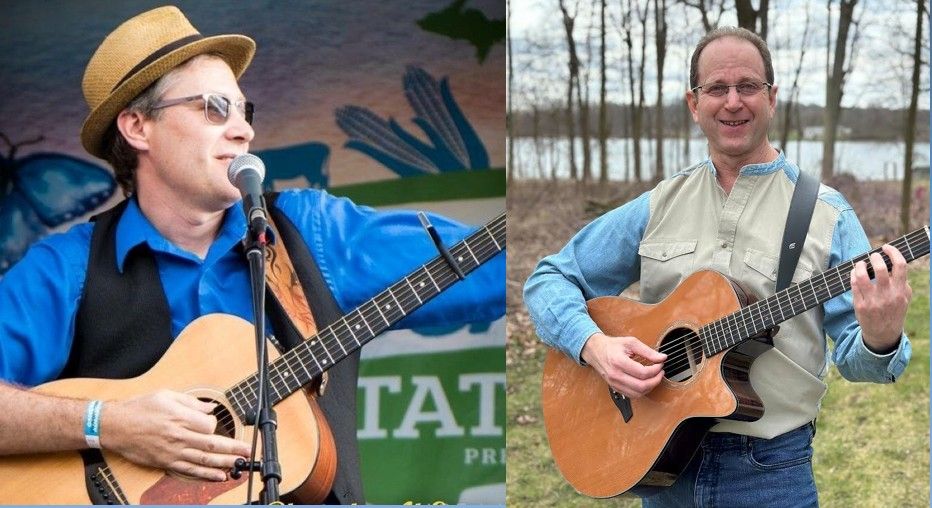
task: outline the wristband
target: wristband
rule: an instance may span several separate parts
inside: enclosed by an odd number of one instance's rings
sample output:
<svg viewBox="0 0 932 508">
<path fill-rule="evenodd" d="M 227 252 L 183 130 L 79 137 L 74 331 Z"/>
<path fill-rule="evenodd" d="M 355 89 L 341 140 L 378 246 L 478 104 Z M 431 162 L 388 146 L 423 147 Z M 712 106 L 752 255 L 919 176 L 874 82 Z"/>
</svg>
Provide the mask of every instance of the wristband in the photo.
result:
<svg viewBox="0 0 932 508">
<path fill-rule="evenodd" d="M 100 415 L 102 407 L 102 402 L 98 400 L 93 400 L 88 403 L 84 420 L 84 436 L 88 447 L 98 449 L 100 448 Z"/>
</svg>

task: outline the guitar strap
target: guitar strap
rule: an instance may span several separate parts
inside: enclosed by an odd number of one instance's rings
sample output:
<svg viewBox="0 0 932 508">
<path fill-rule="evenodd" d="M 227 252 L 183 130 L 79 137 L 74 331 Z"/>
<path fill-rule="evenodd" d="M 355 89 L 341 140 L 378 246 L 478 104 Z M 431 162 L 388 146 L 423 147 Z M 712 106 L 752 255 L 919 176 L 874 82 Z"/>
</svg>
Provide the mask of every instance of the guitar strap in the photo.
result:
<svg viewBox="0 0 932 508">
<path fill-rule="evenodd" d="M 269 216 L 269 226 L 273 232 L 275 240 L 267 245 L 265 252 L 266 262 L 266 282 L 269 290 L 281 307 L 291 323 L 304 339 L 317 334 L 317 327 L 307 297 L 295 271 L 293 264 L 272 216 Z M 317 390 L 318 395 L 322 396 L 326 386 L 327 372 L 324 372 Z"/>
<path fill-rule="evenodd" d="M 804 244 L 811 220 L 820 184 L 818 179 L 805 173 L 800 170 L 788 212 L 781 248 L 776 287 L 777 292 L 789 287 Z"/>
</svg>

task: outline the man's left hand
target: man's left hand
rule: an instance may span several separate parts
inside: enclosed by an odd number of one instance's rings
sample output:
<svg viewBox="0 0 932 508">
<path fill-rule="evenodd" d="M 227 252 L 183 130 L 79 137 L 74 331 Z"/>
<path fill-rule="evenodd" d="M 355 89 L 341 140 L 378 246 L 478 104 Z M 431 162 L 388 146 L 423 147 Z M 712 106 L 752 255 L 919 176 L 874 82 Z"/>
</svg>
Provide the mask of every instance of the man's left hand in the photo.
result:
<svg viewBox="0 0 932 508">
<path fill-rule="evenodd" d="M 871 281 L 864 261 L 856 263 L 851 273 L 851 283 L 853 295 L 853 303 L 857 320 L 861 327 L 864 343 L 872 351 L 879 354 L 886 354 L 896 349 L 903 331 L 905 316 L 912 292 L 907 279 L 907 262 L 900 252 L 893 246 L 886 244 L 881 249 L 892 261 L 892 271 L 888 272 L 880 253 L 870 255 L 870 262 L 875 274 L 875 280 Z"/>
</svg>

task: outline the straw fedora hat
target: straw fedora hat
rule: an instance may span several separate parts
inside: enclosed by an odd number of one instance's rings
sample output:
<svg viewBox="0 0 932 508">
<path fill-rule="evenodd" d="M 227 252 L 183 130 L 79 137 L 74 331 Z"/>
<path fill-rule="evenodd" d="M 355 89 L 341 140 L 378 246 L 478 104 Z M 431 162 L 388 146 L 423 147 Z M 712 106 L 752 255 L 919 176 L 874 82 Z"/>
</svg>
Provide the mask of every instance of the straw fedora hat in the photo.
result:
<svg viewBox="0 0 932 508">
<path fill-rule="evenodd" d="M 206 53 L 216 53 L 228 63 L 238 79 L 251 62 L 255 51 L 255 43 L 251 38 L 241 35 L 223 35 L 204 37 L 192 25 L 180 10 L 173 6 L 165 6 L 142 13 L 123 23 L 106 37 L 91 58 L 85 70 L 82 87 L 90 112 L 82 127 L 81 140 L 85 149 L 93 155 L 103 158 L 103 136 L 121 111 L 145 89 L 171 70 L 194 56 Z"/>
</svg>

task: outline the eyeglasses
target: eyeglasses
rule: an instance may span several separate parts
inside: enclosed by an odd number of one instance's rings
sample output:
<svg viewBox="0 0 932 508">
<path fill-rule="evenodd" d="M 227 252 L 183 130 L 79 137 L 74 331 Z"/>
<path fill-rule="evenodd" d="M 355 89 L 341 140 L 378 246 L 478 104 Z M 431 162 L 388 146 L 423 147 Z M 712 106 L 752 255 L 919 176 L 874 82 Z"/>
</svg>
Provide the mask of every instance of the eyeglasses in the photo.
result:
<svg viewBox="0 0 932 508">
<path fill-rule="evenodd" d="M 739 95 L 748 97 L 753 96 L 761 92 L 765 87 L 769 89 L 772 87 L 772 84 L 764 82 L 756 82 L 748 81 L 730 85 L 719 83 L 698 86 L 691 89 L 693 93 L 697 94 L 700 90 L 706 95 L 714 97 L 721 97 L 726 96 L 730 88 L 735 88 Z"/>
<path fill-rule="evenodd" d="M 159 109 L 195 101 L 196 100 L 203 100 L 205 116 L 209 123 L 220 125 L 225 124 L 229 118 L 231 113 L 231 100 L 223 95 L 215 93 L 203 94 L 180 98 L 164 100 L 153 105 L 151 109 Z M 254 103 L 242 100 L 232 103 L 244 118 L 248 124 L 252 124 L 254 111 Z"/>
</svg>

